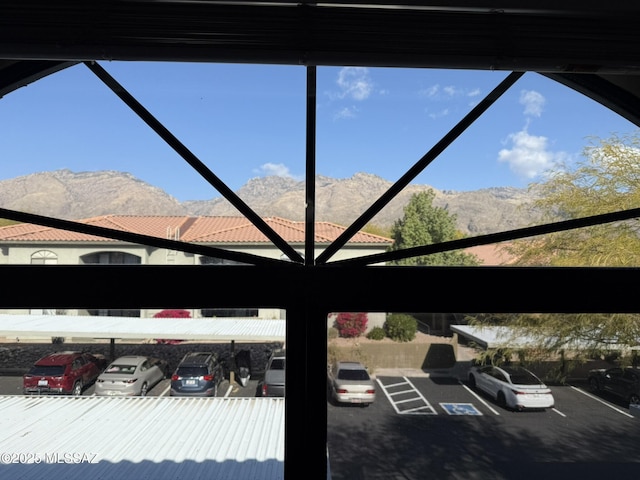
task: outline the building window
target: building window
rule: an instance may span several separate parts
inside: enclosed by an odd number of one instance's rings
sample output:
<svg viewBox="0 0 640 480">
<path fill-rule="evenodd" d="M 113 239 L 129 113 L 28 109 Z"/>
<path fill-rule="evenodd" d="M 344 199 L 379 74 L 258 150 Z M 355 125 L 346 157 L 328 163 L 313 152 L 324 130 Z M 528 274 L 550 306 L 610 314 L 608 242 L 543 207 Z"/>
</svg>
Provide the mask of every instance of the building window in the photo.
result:
<svg viewBox="0 0 640 480">
<path fill-rule="evenodd" d="M 86 310 L 90 316 L 99 316 L 122 317 L 135 317 L 140 318 L 140 310 L 133 310 L 111 309 L 97 309 L 93 310 Z"/>
<path fill-rule="evenodd" d="M 200 261 L 201 265 L 247 265 L 244 263 L 231 260 L 213 257 L 201 256 Z"/>
<path fill-rule="evenodd" d="M 82 264 L 141 264 L 141 258 L 135 255 L 123 252 L 98 252 L 96 253 L 88 254 L 81 257 Z"/>
<path fill-rule="evenodd" d="M 56 264 L 58 263 L 58 259 L 57 255 L 53 252 L 46 250 L 40 250 L 31 255 L 31 264 L 37 265 Z"/>
</svg>

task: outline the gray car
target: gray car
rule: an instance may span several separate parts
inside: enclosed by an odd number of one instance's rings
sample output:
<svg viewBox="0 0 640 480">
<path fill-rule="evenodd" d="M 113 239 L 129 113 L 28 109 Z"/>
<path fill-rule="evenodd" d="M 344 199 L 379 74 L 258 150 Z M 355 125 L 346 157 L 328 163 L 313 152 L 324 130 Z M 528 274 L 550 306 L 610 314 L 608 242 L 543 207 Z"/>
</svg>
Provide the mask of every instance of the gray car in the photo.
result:
<svg viewBox="0 0 640 480">
<path fill-rule="evenodd" d="M 259 395 L 265 397 L 285 397 L 285 379 L 286 357 L 286 353 L 284 349 L 277 349 L 271 353 L 265 369 L 264 378 L 259 387 Z"/>
<path fill-rule="evenodd" d="M 160 359 L 142 356 L 124 356 L 117 359 L 110 364 L 98 378 L 95 384 L 95 394 L 101 396 L 146 396 L 149 390 L 157 384 L 167 376 L 167 363 Z"/>
</svg>

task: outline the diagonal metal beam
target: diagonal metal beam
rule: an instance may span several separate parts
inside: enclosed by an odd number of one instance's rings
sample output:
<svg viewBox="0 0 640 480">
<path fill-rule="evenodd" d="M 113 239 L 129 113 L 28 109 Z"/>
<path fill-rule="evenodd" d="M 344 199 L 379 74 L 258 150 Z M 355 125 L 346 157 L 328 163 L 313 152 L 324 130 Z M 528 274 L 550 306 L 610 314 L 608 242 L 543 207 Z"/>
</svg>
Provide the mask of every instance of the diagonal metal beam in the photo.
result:
<svg viewBox="0 0 640 480">
<path fill-rule="evenodd" d="M 244 202 L 180 141 L 167 129 L 122 86 L 95 61 L 83 63 L 150 127 L 190 165 L 217 190 L 238 210 L 249 220 L 286 255 L 294 262 L 303 263 L 303 257 L 279 235 L 256 213 Z"/>
<path fill-rule="evenodd" d="M 640 217 L 640 208 L 621 211 L 568 220 L 490 234 L 410 248 L 350 259 L 331 262 L 330 266 L 362 266 L 443 252 L 462 249 L 480 245 L 484 245 L 553 233 L 603 224 L 623 221 Z"/>
<path fill-rule="evenodd" d="M 331 244 L 317 257 L 317 264 L 324 264 L 341 248 L 345 245 L 348 240 L 360 230 L 437 157 L 441 153 L 457 138 L 515 83 L 526 72 L 512 72 L 437 143 L 394 184 L 382 195 Z"/>
<path fill-rule="evenodd" d="M 255 255 L 185 242 L 144 235 L 118 230 L 49 217 L 21 212 L 0 208 L 0 218 L 38 225 L 116 240 L 160 248 L 226 259 L 248 264 L 261 266 L 278 265 L 292 266 L 297 264 Z"/>
</svg>

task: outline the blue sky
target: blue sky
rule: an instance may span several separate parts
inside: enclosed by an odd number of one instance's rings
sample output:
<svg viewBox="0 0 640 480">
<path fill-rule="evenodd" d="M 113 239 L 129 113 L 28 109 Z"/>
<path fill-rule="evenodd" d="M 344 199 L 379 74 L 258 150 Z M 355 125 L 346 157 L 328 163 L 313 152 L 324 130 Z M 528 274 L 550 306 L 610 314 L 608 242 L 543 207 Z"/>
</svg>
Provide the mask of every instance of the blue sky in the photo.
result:
<svg viewBox="0 0 640 480">
<path fill-rule="evenodd" d="M 255 176 L 280 175 L 303 179 L 305 163 L 306 69 L 298 66 L 219 64 L 180 64 L 105 62 L 100 64 L 233 191 Z M 0 168 L 0 180 L 36 172 L 63 169 L 75 171 L 121 170 L 166 191 L 181 201 L 210 199 L 220 196 L 85 66 L 77 65 L 6 95 L 0 102 L 1 149 L 4 158 Z M 394 182 L 507 76 L 509 72 L 417 69 L 319 67 L 317 79 L 317 127 L 316 150 L 317 174 L 345 179 L 359 172 L 371 173 Z M 413 182 L 445 190 L 465 191 L 498 186 L 525 187 L 560 162 L 575 162 L 593 137 L 602 138 L 637 131 L 634 125 L 589 99 L 539 75 L 527 73 Z"/>
</svg>

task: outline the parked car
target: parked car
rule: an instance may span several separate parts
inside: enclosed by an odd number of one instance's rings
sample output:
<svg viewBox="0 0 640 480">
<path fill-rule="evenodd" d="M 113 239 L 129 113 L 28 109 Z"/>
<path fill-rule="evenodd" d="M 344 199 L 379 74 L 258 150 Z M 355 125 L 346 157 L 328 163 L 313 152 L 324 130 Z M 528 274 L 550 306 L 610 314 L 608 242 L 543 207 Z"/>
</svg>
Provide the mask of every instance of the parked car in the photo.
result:
<svg viewBox="0 0 640 480">
<path fill-rule="evenodd" d="M 364 407 L 369 405 L 374 402 L 376 394 L 375 385 L 368 372 L 365 366 L 359 362 L 351 361 L 340 361 L 328 367 L 328 380 L 330 395 L 333 401 L 340 403 L 359 404 Z"/>
<path fill-rule="evenodd" d="M 200 396 L 213 397 L 217 396 L 218 387 L 224 378 L 224 370 L 216 354 L 209 352 L 192 352 L 185 355 L 174 372 L 171 378 L 171 383 L 170 396 Z"/>
<path fill-rule="evenodd" d="M 607 369 L 594 369 L 589 372 L 588 381 L 590 387 L 592 391 L 597 392 L 605 391 L 617 396 L 628 402 L 632 405 L 640 404 L 640 369 L 632 367 L 615 367 Z"/>
<path fill-rule="evenodd" d="M 148 392 L 152 388 L 167 376 L 168 372 L 168 366 L 166 361 L 160 359 L 142 356 L 122 356 L 111 363 L 97 379 L 95 385 L 95 394 L 101 396 L 146 396 Z"/>
<path fill-rule="evenodd" d="M 284 349 L 275 349 L 270 355 L 265 368 L 264 378 L 259 385 L 259 395 L 265 397 L 285 397 L 285 379 L 286 357 L 286 353 Z"/>
<path fill-rule="evenodd" d="M 550 389 L 532 372 L 522 367 L 516 366 L 489 366 L 472 367 L 469 376 L 469 383 L 472 388 L 477 388 L 494 398 L 500 406 L 507 408 L 521 411 L 527 409 L 544 409 L 554 407 L 555 401 Z"/>
<path fill-rule="evenodd" d="M 62 394 L 81 395 L 84 389 L 95 381 L 106 366 L 106 358 L 101 355 L 94 355 L 86 352 L 67 351 L 53 353 L 45 356 L 38 360 L 23 377 L 23 394 Z"/>
</svg>

